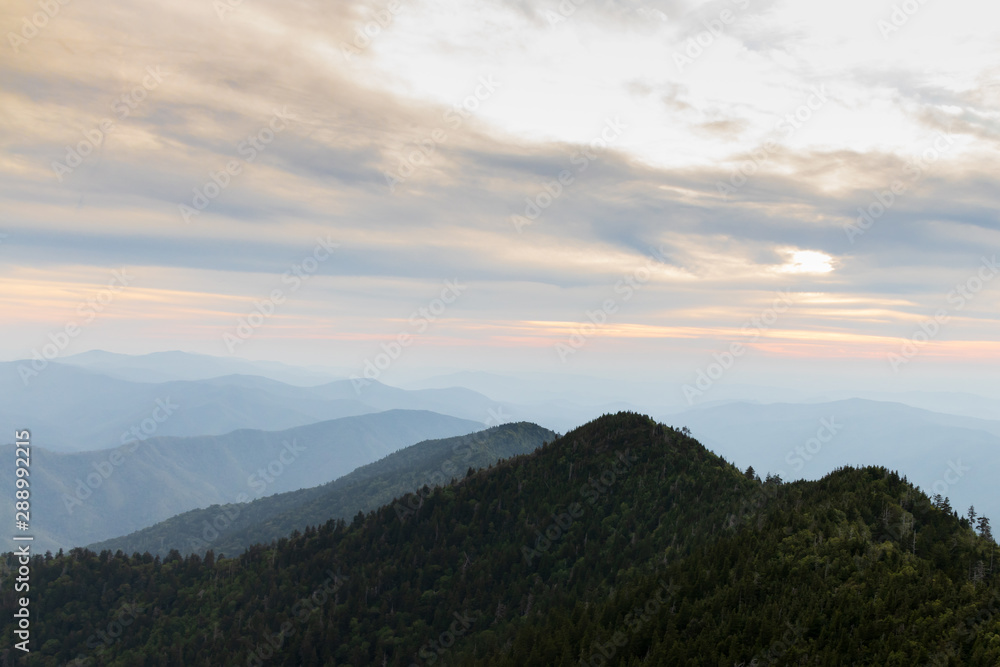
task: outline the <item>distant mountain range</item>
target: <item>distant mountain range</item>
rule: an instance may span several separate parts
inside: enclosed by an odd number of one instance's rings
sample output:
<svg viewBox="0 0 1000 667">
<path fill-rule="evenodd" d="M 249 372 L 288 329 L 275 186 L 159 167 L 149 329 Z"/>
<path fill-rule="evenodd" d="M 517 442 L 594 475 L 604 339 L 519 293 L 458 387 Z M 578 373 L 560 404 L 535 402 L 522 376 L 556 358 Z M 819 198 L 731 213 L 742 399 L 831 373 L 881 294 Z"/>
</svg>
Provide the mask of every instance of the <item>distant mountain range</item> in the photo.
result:
<svg viewBox="0 0 1000 667">
<path fill-rule="evenodd" d="M 217 504 L 238 502 L 326 483 L 402 448 L 424 440 L 467 434 L 483 428 L 483 424 L 425 411 L 391 411 L 337 419 L 279 431 L 239 430 L 221 436 L 153 437 L 111 449 L 74 453 L 56 453 L 36 445 L 32 447 L 32 504 L 36 551 L 79 546 L 129 533 L 189 510 Z M 0 486 L 14 489 L 14 466 L 0 467 Z M 13 525 L 13 502 L 0 504 L 0 521 Z M 13 461 L 14 445 L 0 446 L 0 456 Z"/>
<path fill-rule="evenodd" d="M 367 513 L 415 491 L 434 488 L 506 458 L 531 452 L 557 437 L 556 433 L 530 423 L 516 423 L 497 426 L 468 435 L 421 442 L 393 453 L 322 486 L 268 496 L 246 504 L 217 505 L 184 513 L 129 535 L 89 545 L 90 550 L 132 553 L 151 553 L 165 558 L 174 549 L 185 555 L 192 553 L 204 554 L 210 548 L 217 554 L 238 555 L 253 544 L 265 544 L 312 526 L 322 525 L 331 519 L 351 519 L 358 513 Z M 401 515 L 412 514 L 413 505 L 397 505 Z"/>
<path fill-rule="evenodd" d="M 231 375 L 207 379 L 160 382 L 140 382 L 123 380 L 79 367 L 52 362 L 25 386 L 18 373 L 21 362 L 0 362 L 0 434 L 10 439 L 15 429 L 30 428 L 34 444 L 56 452 L 81 451 L 108 448 L 128 442 L 137 428 L 141 437 L 219 435 L 238 429 L 279 430 L 321 421 L 394 409 L 427 410 L 484 423 L 503 410 L 503 406 L 476 392 L 461 388 L 406 391 L 373 381 L 358 392 L 350 380 L 341 380 L 310 387 L 299 387 L 257 376 Z"/>
<path fill-rule="evenodd" d="M 222 357 L 178 351 L 157 352 L 141 355 L 130 355 L 94 350 L 57 359 L 59 363 L 80 367 L 116 378 L 138 382 L 165 382 L 179 380 L 201 380 L 230 375 L 255 375 L 293 385 L 312 386 L 346 378 L 347 374 L 330 369 L 324 370 L 311 370 L 271 361 L 251 361 L 235 357 Z"/>
<path fill-rule="evenodd" d="M 818 479 L 842 465 L 877 465 L 906 472 L 909 480 L 929 494 L 938 493 L 949 497 L 954 507 L 964 511 L 971 503 L 984 513 L 1000 518 L 1000 496 L 996 492 L 996 480 L 1000 478 L 1000 421 L 941 414 L 896 403 L 852 399 L 824 403 L 804 404 L 779 403 L 769 404 L 732 403 L 693 410 L 668 417 L 668 423 L 687 427 L 710 448 L 743 466 L 752 465 L 762 477 L 768 472 L 781 474 L 784 479 Z"/>
<path fill-rule="evenodd" d="M 615 392 L 641 403 L 665 401 L 653 416 L 679 427 L 688 426 L 709 445 L 743 466 L 753 465 L 761 475 L 774 471 L 786 479 L 817 479 L 840 465 L 880 465 L 909 471 L 909 479 L 929 493 L 941 492 L 957 506 L 976 505 L 981 511 L 1000 516 L 1000 498 L 993 490 L 993 480 L 1000 472 L 1000 421 L 970 415 L 1000 416 L 1000 400 L 950 392 L 877 394 L 883 401 L 863 399 L 825 400 L 816 395 L 776 388 L 724 385 L 713 389 L 714 402 L 671 412 L 670 395 L 653 382 L 609 383 L 595 377 L 537 372 L 526 376 L 465 372 L 426 378 L 399 389 L 371 380 L 363 384 L 335 377 L 336 369 L 312 371 L 279 364 L 174 352 L 135 356 L 93 351 L 52 362 L 25 381 L 22 376 L 26 362 L 0 362 L 0 443 L 17 429 L 29 428 L 43 468 L 34 473 L 58 494 L 38 502 L 53 504 L 48 527 L 39 525 L 50 545 L 84 544 L 121 535 L 194 508 L 234 501 L 231 482 L 223 484 L 223 492 L 210 492 L 213 482 L 207 471 L 188 471 L 186 462 L 177 460 L 184 447 L 161 447 L 160 438 L 223 438 L 235 452 L 242 440 L 255 441 L 252 432 L 273 432 L 392 410 L 428 411 L 469 422 L 458 431 L 412 432 L 413 439 L 391 439 L 383 443 L 397 448 L 431 437 L 466 433 L 486 425 L 525 420 L 556 430 L 617 410 L 639 411 L 626 401 L 612 401 Z M 101 492 L 116 489 L 123 522 L 111 515 L 87 517 L 79 523 L 68 511 L 75 505 L 59 494 L 85 495 L 87 484 L 78 491 L 76 481 L 105 468 L 107 453 L 64 459 L 55 454 L 120 448 L 129 453 L 138 441 L 162 458 L 133 480 L 121 474 Z M 294 490 L 330 481 L 373 457 L 305 481 L 292 476 L 267 493 Z M 762 401 L 785 397 L 785 402 L 747 402 L 732 397 L 755 394 Z M 128 507 L 130 501 L 151 490 L 150 502 Z M 244 470 L 229 461 L 223 466 L 237 476 Z M 941 407 L 934 413 L 912 405 Z M 73 526 L 61 524 L 72 517 Z"/>
</svg>

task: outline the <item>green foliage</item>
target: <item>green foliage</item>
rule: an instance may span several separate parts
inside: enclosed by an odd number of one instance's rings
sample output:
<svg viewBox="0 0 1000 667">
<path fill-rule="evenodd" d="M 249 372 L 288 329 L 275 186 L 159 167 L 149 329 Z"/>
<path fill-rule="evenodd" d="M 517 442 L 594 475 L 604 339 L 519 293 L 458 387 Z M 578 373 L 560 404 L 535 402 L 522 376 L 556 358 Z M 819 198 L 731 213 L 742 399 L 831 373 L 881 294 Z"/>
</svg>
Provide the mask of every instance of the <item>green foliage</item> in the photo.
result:
<svg viewBox="0 0 1000 667">
<path fill-rule="evenodd" d="M 892 472 L 882 468 L 840 469 L 816 482 L 751 479 L 684 433 L 633 413 L 604 416 L 531 453 L 501 462 L 425 494 L 402 516 L 390 504 L 351 522 L 333 520 L 233 558 L 98 554 L 81 549 L 33 561 L 34 647 L 47 647 L 29 658 L 29 665 L 61 665 L 79 654 L 95 655 L 88 641 L 104 648 L 96 664 L 117 665 L 524 665 L 991 665 L 1000 664 L 1000 592 L 991 564 L 996 547 Z M 132 605 L 134 621 L 109 644 L 90 640 L 127 606 Z M 15 599 L 5 590 L 0 615 L 10 619 Z M 5 627 L 0 639 L 11 646 L 11 630 Z"/>
<path fill-rule="evenodd" d="M 331 519 L 352 518 L 359 512 L 367 513 L 425 485 L 436 487 L 462 477 L 471 469 L 480 469 L 500 459 L 530 452 L 557 437 L 555 433 L 530 422 L 502 424 L 470 435 L 421 442 L 402 449 L 324 485 L 270 496 L 243 504 L 218 505 L 186 512 L 132 534 L 87 546 L 92 551 L 148 552 L 163 557 L 172 549 L 202 555 L 211 550 L 218 554 L 240 554 L 251 545 L 269 543 L 312 525 L 320 525 Z"/>
</svg>

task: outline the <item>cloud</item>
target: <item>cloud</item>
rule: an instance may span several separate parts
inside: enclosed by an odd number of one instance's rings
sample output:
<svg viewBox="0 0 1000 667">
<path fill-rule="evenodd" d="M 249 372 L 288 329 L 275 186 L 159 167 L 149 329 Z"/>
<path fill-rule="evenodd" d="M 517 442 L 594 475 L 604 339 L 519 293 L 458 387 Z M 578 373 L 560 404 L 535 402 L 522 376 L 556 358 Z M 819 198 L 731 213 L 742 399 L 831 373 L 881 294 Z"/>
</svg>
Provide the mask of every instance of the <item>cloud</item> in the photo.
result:
<svg viewBox="0 0 1000 667">
<path fill-rule="evenodd" d="M 43 305 L 33 309 L 17 297 L 3 329 L 8 357 L 24 356 L 68 310 L 67 284 L 90 290 L 104 271 L 128 265 L 142 285 L 93 335 L 93 346 L 111 348 L 144 339 L 160 350 L 174 332 L 195 349 L 218 352 L 218 333 L 322 236 L 332 235 L 342 250 L 272 323 L 271 341 L 316 338 L 308 354 L 331 353 L 347 366 L 362 347 L 322 347 L 324 340 L 367 342 L 392 330 L 444 280 L 457 277 L 474 285 L 434 336 L 488 349 L 522 339 L 537 347 L 614 293 L 617 282 L 661 253 L 650 280 L 604 337 L 657 339 L 670 354 L 702 335 L 724 339 L 779 288 L 818 296 L 785 326 L 799 353 L 869 356 L 868 342 L 908 335 L 901 323 L 934 306 L 981 257 L 1000 246 L 997 187 L 997 31 L 985 3 L 962 1 L 952 9 L 928 5 L 886 39 L 876 25 L 891 9 L 863 3 L 589 3 L 553 22 L 559 3 L 492 2 L 472 7 L 445 0 L 401 0 L 395 12 L 387 4 L 243 1 L 219 15 L 211 3 L 112 1 L 97 15 L 72 2 L 0 64 L 0 126 L 1 274 Z M 996 299 L 985 294 L 947 334 L 986 354 Z M 844 231 L 899 181 L 907 186 L 859 237 Z M 701 54 L 681 70 L 673 58 L 701 35 Z M 725 9 L 736 17 L 718 36 L 705 26 Z M 52 167 L 93 146 L 69 174 Z M 211 200 L 186 222 L 180 206 L 193 207 L 198 194 Z M 281 109 L 293 118 L 278 133 L 267 129 Z M 4 34 L 21 30 L 21 16 L 7 14 Z M 610 121 L 623 127 L 611 142 L 601 139 Z M 108 118 L 115 126 L 98 141 L 89 140 Z M 519 232 L 511 217 L 530 213 L 539 210 Z M 145 86 L 151 67 L 164 74 L 155 86 Z M 249 159 L 252 138 L 263 142 Z"/>
</svg>

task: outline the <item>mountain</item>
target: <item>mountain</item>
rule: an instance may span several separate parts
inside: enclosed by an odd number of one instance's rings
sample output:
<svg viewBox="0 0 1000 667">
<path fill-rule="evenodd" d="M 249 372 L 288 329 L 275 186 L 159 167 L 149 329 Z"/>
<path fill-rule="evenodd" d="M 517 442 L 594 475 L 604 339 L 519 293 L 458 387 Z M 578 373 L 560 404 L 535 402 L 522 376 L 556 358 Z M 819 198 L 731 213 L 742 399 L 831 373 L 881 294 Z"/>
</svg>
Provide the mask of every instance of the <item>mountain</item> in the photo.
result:
<svg viewBox="0 0 1000 667">
<path fill-rule="evenodd" d="M 157 437 L 132 442 L 115 449 L 66 454 L 32 446 L 32 508 L 37 514 L 35 548 L 41 550 L 84 545 L 143 528 L 185 511 L 223 503 L 244 502 L 262 496 L 316 486 L 342 476 L 357 468 L 419 441 L 470 433 L 481 428 L 481 424 L 425 411 L 392 411 L 338 419 L 280 431 L 239 430 L 221 436 Z M 14 468 L 10 466 L 0 469 L 0 483 L 14 489 Z M 13 503 L 0 504 L 0 520 L 13 525 Z M 0 455 L 14 459 L 13 446 L 1 446 Z"/>
<path fill-rule="evenodd" d="M 53 665 L 92 658 L 109 665 L 219 666 L 268 665 L 591 665 L 996 665 L 1000 660 L 1000 594 L 996 544 L 940 503 L 933 503 L 896 472 L 876 467 L 839 469 L 816 481 L 752 480 L 686 434 L 634 413 L 603 416 L 534 451 L 472 474 L 421 499 L 405 498 L 409 513 L 388 506 L 350 521 L 331 521 L 234 558 L 99 554 L 82 549 L 30 561 L 33 664 Z M 9 619 L 18 607 L 13 593 L 0 596 L 0 616 Z M 12 622 L 0 629 L 3 646 L 15 643 Z"/>
<path fill-rule="evenodd" d="M 897 402 L 930 411 L 989 420 L 1000 420 L 1000 398 L 992 398 L 966 392 L 943 392 L 911 391 L 909 392 L 861 392 L 854 395 L 845 395 L 840 398 L 858 397 L 887 402 Z"/>
<path fill-rule="evenodd" d="M 501 459 L 531 452 L 558 436 L 553 432 L 530 423 L 514 423 L 497 426 L 465 436 L 425 441 L 400 450 L 324 485 L 260 498 L 250 503 L 219 505 L 189 511 L 134 533 L 88 546 L 92 551 L 122 551 L 128 554 L 148 552 L 165 558 L 173 548 L 183 554 L 196 553 L 203 555 L 209 547 L 218 554 L 237 555 L 253 544 L 268 543 L 310 526 L 320 525 L 331 519 L 349 519 L 359 512 L 367 513 L 419 489 L 429 489 L 464 476 L 467 471 L 483 468 Z"/>
<path fill-rule="evenodd" d="M 24 362 L 0 362 L 0 394 L 6 398 L 0 405 L 0 433 L 11 435 L 15 429 L 30 428 L 35 445 L 61 452 L 103 449 L 127 442 L 136 428 L 143 437 L 221 435 L 239 429 L 280 430 L 338 418 L 395 409 L 427 410 L 484 423 L 504 408 L 485 396 L 463 389 L 407 391 L 372 382 L 358 391 L 350 380 L 335 381 L 311 387 L 294 386 L 259 376 L 233 375 L 192 381 L 136 382 L 123 380 L 81 368 L 51 362 L 25 385 L 18 371 Z M 509 419 L 493 419 L 495 424 Z"/>
<path fill-rule="evenodd" d="M 762 474 L 769 471 L 787 479 L 817 479 L 843 465 L 872 465 L 907 471 L 908 478 L 926 492 L 949 496 L 954 506 L 965 510 L 971 503 L 991 516 L 1000 516 L 1000 499 L 994 491 L 1000 468 L 996 454 L 1000 449 L 1000 421 L 941 414 L 897 403 L 854 399 L 812 404 L 775 403 L 771 404 L 734 403 L 693 410 L 669 418 L 676 423 L 683 423 L 710 448 L 745 467 L 750 464 Z"/>
<path fill-rule="evenodd" d="M 60 358 L 60 363 L 79 367 L 120 379 L 136 382 L 163 382 L 175 380 L 198 380 L 230 375 L 255 375 L 294 385 L 311 386 L 343 378 L 344 374 L 330 371 L 309 370 L 276 362 L 252 361 L 234 357 L 229 358 L 177 351 L 156 352 L 142 355 L 131 355 L 95 350 Z"/>
<path fill-rule="evenodd" d="M 466 371 L 408 381 L 401 386 L 411 390 L 440 389 L 463 387 L 497 400 L 502 404 L 518 419 L 539 423 L 555 429 L 568 430 L 598 414 L 620 411 L 640 411 L 658 403 L 649 400 L 649 396 L 662 396 L 664 392 L 659 384 L 641 381 L 621 382 L 609 379 L 572 374 L 546 373 L 527 373 L 516 377 L 477 371 Z M 628 396 L 625 401 L 615 396 Z"/>
</svg>

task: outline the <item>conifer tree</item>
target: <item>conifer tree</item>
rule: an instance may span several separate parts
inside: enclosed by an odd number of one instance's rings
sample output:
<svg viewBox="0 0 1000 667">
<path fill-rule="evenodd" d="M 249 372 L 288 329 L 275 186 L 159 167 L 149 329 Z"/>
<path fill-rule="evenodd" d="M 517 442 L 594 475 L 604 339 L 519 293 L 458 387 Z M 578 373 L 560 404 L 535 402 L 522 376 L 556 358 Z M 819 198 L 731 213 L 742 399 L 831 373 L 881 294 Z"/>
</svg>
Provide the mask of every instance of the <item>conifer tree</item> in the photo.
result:
<svg viewBox="0 0 1000 667">
<path fill-rule="evenodd" d="M 978 526 L 979 535 L 985 539 L 992 541 L 993 540 L 989 518 L 984 515 L 979 517 Z"/>
</svg>

